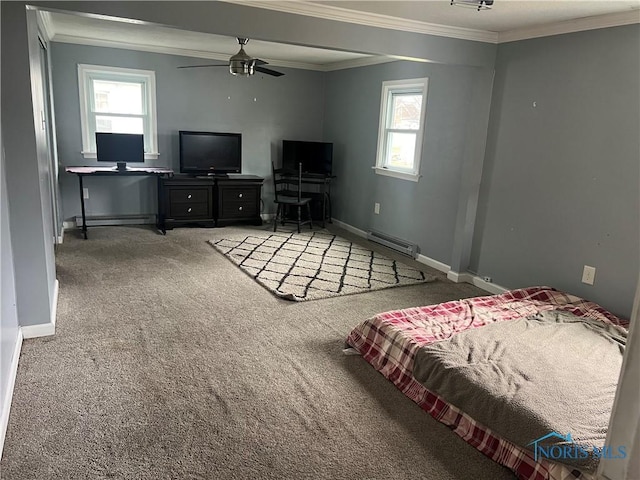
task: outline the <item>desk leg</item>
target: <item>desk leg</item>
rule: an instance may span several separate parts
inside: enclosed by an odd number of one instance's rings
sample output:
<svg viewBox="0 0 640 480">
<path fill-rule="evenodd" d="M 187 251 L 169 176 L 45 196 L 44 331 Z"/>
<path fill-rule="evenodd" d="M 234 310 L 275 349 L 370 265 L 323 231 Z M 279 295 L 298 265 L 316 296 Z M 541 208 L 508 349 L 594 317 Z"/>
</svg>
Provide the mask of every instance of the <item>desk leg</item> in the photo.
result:
<svg viewBox="0 0 640 480">
<path fill-rule="evenodd" d="M 85 211 L 85 207 L 83 187 L 83 175 L 78 175 L 79 180 L 80 196 L 81 201 L 82 223 L 83 223 L 82 230 L 84 237 L 84 239 L 87 239 L 87 228 Z"/>
<path fill-rule="evenodd" d="M 157 228 L 161 231 L 163 235 L 166 235 L 166 231 L 165 214 L 166 210 L 165 199 L 165 195 L 162 182 L 162 176 L 158 175 L 157 178 L 158 207 L 157 222 Z"/>
<path fill-rule="evenodd" d="M 326 186 L 323 186 L 322 189 L 322 228 L 325 228 L 326 212 Z"/>
<path fill-rule="evenodd" d="M 323 227 L 326 220 L 328 219 L 328 223 L 332 223 L 332 212 L 330 192 L 330 183 L 326 182 L 323 186 Z"/>
</svg>

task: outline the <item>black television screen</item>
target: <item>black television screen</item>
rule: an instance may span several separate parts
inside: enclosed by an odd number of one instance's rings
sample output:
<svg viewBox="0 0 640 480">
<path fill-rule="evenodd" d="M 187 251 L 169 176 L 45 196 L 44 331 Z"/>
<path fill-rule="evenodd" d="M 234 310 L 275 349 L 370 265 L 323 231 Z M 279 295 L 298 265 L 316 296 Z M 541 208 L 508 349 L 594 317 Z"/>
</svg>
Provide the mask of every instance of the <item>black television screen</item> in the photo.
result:
<svg viewBox="0 0 640 480">
<path fill-rule="evenodd" d="M 97 160 L 107 162 L 127 162 L 144 162 L 144 142 L 142 134 L 134 134 L 112 133 L 96 132 L 96 144 Z"/>
<path fill-rule="evenodd" d="M 210 175 L 236 173 L 241 173 L 241 156 L 242 136 L 238 133 L 226 133 L 179 131 L 180 151 L 180 172 L 196 175 Z"/>
<path fill-rule="evenodd" d="M 303 173 L 326 175 L 331 175 L 332 171 L 332 164 L 333 144 L 324 142 L 297 141 L 287 140 L 283 140 L 282 149 L 282 168 L 289 170 L 298 170 L 298 163 L 301 163 Z"/>
</svg>

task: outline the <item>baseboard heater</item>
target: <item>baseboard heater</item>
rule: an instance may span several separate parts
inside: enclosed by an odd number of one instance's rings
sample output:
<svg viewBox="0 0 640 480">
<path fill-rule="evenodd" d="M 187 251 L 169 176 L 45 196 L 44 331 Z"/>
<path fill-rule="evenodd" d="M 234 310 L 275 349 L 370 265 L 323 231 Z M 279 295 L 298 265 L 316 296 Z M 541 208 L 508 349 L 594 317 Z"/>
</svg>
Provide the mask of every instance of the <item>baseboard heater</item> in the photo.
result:
<svg viewBox="0 0 640 480">
<path fill-rule="evenodd" d="M 129 225 L 151 224 L 155 224 L 156 220 L 154 214 L 132 214 L 128 215 L 124 214 L 125 215 L 104 215 L 86 216 L 87 226 L 106 226 Z M 75 219 L 77 227 L 82 227 L 82 216 L 76 216 Z"/>
<path fill-rule="evenodd" d="M 373 231 L 367 231 L 367 238 L 368 240 L 382 245 L 392 249 L 402 254 L 409 256 L 413 258 L 417 258 L 419 249 L 417 244 L 408 242 L 408 241 L 397 238 L 384 233 Z"/>
</svg>

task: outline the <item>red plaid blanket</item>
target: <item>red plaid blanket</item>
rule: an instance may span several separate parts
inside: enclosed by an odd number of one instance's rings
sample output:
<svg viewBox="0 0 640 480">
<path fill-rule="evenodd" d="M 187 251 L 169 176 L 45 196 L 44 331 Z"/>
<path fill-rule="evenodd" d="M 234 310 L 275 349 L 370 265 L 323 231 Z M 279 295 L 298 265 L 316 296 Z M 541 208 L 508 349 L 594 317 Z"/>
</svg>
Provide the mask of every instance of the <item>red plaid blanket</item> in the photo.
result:
<svg viewBox="0 0 640 480">
<path fill-rule="evenodd" d="M 412 376 L 414 356 L 419 348 L 432 342 L 445 339 L 459 332 L 491 323 L 524 317 L 546 310 L 563 310 L 581 317 L 587 317 L 626 327 L 627 323 L 596 304 L 548 287 L 530 287 L 506 292 L 502 294 L 453 301 L 440 304 L 381 313 L 362 323 L 352 330 L 347 339 L 347 343 L 358 351 L 364 359 L 391 381 L 406 395 L 437 420 L 451 428 L 455 433 L 493 460 L 515 472 L 518 478 L 525 480 L 566 480 L 571 479 L 590 480 L 593 476 L 560 464 L 542 459 L 535 461 L 532 453 L 503 439 L 416 381 Z"/>
</svg>

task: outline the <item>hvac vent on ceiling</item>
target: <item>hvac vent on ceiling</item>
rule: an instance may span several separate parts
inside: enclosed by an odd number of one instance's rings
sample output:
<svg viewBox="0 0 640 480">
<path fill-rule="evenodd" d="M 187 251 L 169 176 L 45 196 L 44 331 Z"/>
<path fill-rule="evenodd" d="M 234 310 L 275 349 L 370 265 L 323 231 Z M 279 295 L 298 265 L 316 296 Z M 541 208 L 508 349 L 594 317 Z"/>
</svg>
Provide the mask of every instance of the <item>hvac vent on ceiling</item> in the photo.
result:
<svg viewBox="0 0 640 480">
<path fill-rule="evenodd" d="M 372 231 L 367 231 L 367 238 L 368 240 L 385 246 L 405 255 L 409 256 L 415 259 L 418 255 L 418 245 L 380 232 Z"/>
</svg>

